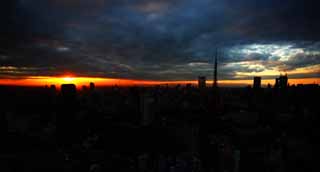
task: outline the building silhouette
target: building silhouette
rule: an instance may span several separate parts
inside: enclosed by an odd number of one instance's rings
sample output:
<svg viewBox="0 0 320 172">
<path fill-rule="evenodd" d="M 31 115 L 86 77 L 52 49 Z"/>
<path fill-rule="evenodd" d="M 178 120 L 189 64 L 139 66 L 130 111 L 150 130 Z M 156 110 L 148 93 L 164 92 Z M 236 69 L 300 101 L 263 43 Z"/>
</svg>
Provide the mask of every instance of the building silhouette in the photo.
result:
<svg viewBox="0 0 320 172">
<path fill-rule="evenodd" d="M 253 86 L 254 89 L 258 89 L 261 88 L 261 77 L 254 77 L 254 81 Z"/>
<path fill-rule="evenodd" d="M 70 150 L 73 143 L 77 135 L 77 133 L 76 135 L 78 129 L 76 123 L 75 117 L 77 108 L 78 108 L 77 101 L 77 94 L 76 85 L 72 84 L 62 84 L 61 87 L 61 94 L 59 102 L 57 119 L 57 139 L 58 145 L 62 147 L 62 149 L 66 150 Z"/>
<path fill-rule="evenodd" d="M 50 90 L 51 90 L 55 92 L 56 90 L 56 86 L 52 84 L 51 86 L 50 84 Z"/>
<path fill-rule="evenodd" d="M 218 81 L 217 76 L 217 72 L 218 68 L 217 70 L 218 64 L 217 60 L 218 56 L 218 52 L 216 50 L 216 54 L 214 62 L 213 78 L 213 88 L 217 88 L 218 86 L 217 79 Z"/>
<path fill-rule="evenodd" d="M 201 90 L 202 89 L 206 88 L 206 77 L 204 76 L 199 76 L 198 79 L 198 86 Z"/>
<path fill-rule="evenodd" d="M 61 87 L 61 93 L 62 97 L 67 98 L 67 99 L 76 97 L 77 92 L 76 89 L 76 85 L 72 84 L 62 84 Z"/>
<path fill-rule="evenodd" d="M 94 91 L 95 89 L 95 85 L 92 81 L 90 84 L 90 91 Z"/>
<path fill-rule="evenodd" d="M 288 84 L 288 76 L 286 75 L 280 75 L 280 77 L 278 78 L 276 78 L 275 83 L 275 88 L 279 88 L 282 89 L 287 88 Z"/>
</svg>

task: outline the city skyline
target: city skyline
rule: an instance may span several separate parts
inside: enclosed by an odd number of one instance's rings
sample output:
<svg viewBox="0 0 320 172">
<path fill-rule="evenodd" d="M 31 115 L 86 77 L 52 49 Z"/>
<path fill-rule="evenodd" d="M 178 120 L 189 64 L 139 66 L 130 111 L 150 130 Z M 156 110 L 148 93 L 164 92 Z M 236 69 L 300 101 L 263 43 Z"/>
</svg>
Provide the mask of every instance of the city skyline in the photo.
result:
<svg viewBox="0 0 320 172">
<path fill-rule="evenodd" d="M 198 80 L 163 81 L 149 80 L 139 80 L 121 79 L 109 78 L 87 77 L 77 77 L 63 76 L 59 77 L 37 76 L 32 76 L 34 77 L 29 77 L 21 79 L 0 79 L 0 85 L 25 86 L 43 86 L 56 85 L 58 86 L 62 84 L 74 84 L 80 89 L 84 85 L 89 85 L 90 82 L 94 82 L 97 86 L 101 87 L 106 86 L 144 86 L 163 85 L 167 85 L 171 86 L 192 84 L 193 85 L 198 85 Z M 222 87 L 240 87 L 253 86 L 253 78 L 246 80 L 218 80 L 218 85 Z M 292 85 L 305 84 L 316 84 L 320 83 L 320 78 L 292 79 L 288 78 L 288 84 Z M 262 77 L 261 84 L 262 87 L 267 87 L 269 83 L 271 86 L 275 86 L 275 79 L 277 78 L 271 79 L 263 79 Z M 213 83 L 213 80 L 209 78 L 206 83 L 210 88 Z"/>
</svg>

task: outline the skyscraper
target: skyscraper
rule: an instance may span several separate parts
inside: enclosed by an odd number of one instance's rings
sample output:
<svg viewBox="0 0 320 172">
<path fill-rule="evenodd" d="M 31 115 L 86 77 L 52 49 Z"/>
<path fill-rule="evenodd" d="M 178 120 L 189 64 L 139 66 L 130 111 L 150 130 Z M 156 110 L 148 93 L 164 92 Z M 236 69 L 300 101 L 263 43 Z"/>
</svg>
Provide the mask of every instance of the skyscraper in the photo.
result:
<svg viewBox="0 0 320 172">
<path fill-rule="evenodd" d="M 73 99 L 75 98 L 77 93 L 76 88 L 77 87 L 73 84 L 62 84 L 61 87 L 61 93 L 64 99 Z"/>
<path fill-rule="evenodd" d="M 75 139 L 77 135 L 76 132 L 78 131 L 75 126 L 76 120 L 75 120 L 77 106 L 77 94 L 76 85 L 72 84 L 65 84 L 61 85 L 61 96 L 59 101 L 60 103 L 59 104 L 57 116 L 57 137 L 58 145 L 62 147 L 62 149 L 70 149 L 71 146 Z"/>
<path fill-rule="evenodd" d="M 254 77 L 254 79 L 253 88 L 256 89 L 261 88 L 261 77 Z"/>
<path fill-rule="evenodd" d="M 199 76 L 198 79 L 198 87 L 201 89 L 206 88 L 206 77 L 204 76 Z"/>
<path fill-rule="evenodd" d="M 288 79 L 287 75 L 283 75 L 281 76 L 280 76 L 279 80 L 279 84 L 280 88 L 286 88 L 288 84 Z"/>
<path fill-rule="evenodd" d="M 218 71 L 217 66 L 218 66 L 217 61 L 218 52 L 216 50 L 216 54 L 214 62 L 214 71 L 213 76 L 214 74 L 213 79 L 214 79 L 213 82 L 213 88 L 217 88 L 218 85 L 217 80 L 217 69 Z"/>
<path fill-rule="evenodd" d="M 92 81 L 90 84 L 90 91 L 94 91 L 95 89 L 95 85 Z"/>
<path fill-rule="evenodd" d="M 278 78 L 276 78 L 275 88 L 278 88 L 282 89 L 287 88 L 288 84 L 288 76 L 286 75 L 280 75 L 280 77 Z"/>
</svg>

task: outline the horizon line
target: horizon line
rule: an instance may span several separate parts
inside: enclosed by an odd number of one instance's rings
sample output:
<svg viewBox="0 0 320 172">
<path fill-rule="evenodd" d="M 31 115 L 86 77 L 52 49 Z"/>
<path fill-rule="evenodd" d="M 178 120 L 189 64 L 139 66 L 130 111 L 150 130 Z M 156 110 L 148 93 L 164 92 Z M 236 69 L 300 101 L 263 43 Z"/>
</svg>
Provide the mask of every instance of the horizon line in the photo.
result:
<svg viewBox="0 0 320 172">
<path fill-rule="evenodd" d="M 28 76 L 30 77 L 15 79 L 17 78 L 0 78 L 0 85 L 15 86 L 38 86 L 53 85 L 70 84 L 74 84 L 78 86 L 87 85 L 91 82 L 95 83 L 95 85 L 100 86 L 112 86 L 116 85 L 121 86 L 134 86 L 141 85 L 139 86 L 162 85 L 169 85 L 188 84 L 197 85 L 199 80 L 169 80 L 165 81 L 161 80 L 146 80 L 124 79 L 107 78 L 99 77 L 77 77 L 61 76 L 57 77 L 49 76 Z M 230 79 L 226 79 L 222 80 L 218 80 L 218 85 L 223 86 L 247 86 L 253 84 L 253 79 L 236 79 L 234 80 Z M 304 84 L 320 84 L 320 78 L 289 78 L 287 82 L 291 85 Z M 274 85 L 276 79 L 261 79 L 261 85 L 264 86 L 270 85 Z M 214 80 L 207 80 L 206 83 L 208 84 L 212 84 Z"/>
</svg>

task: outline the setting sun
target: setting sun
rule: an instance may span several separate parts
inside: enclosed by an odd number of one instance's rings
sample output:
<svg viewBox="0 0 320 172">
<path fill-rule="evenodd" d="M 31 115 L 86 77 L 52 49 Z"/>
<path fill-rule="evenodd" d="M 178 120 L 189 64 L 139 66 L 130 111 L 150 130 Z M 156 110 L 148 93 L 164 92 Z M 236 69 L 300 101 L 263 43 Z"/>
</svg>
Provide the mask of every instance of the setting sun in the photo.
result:
<svg viewBox="0 0 320 172">
<path fill-rule="evenodd" d="M 71 77 L 63 77 L 63 80 L 67 82 L 71 82 L 74 81 L 75 78 Z"/>
</svg>

